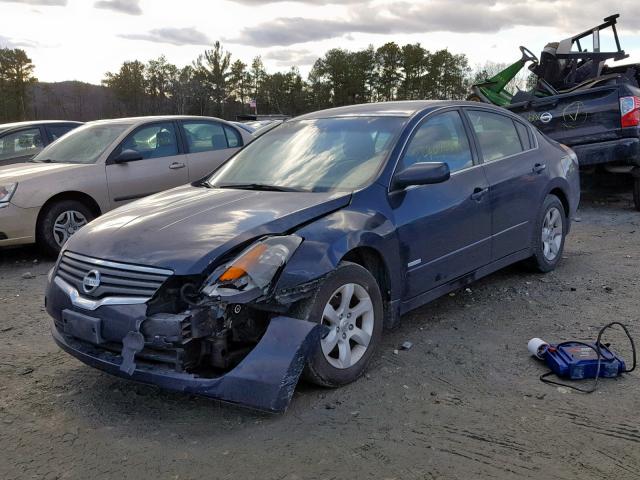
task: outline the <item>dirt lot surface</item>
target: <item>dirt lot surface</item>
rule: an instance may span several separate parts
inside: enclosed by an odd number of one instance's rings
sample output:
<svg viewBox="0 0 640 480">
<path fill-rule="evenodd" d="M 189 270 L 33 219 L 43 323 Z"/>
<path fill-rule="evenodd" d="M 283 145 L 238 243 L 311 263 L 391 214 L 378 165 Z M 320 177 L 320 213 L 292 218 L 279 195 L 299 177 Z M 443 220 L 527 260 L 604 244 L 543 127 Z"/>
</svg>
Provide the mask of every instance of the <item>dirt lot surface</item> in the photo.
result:
<svg viewBox="0 0 640 480">
<path fill-rule="evenodd" d="M 196 397 L 172 393 L 114 378 L 85 366 L 58 349 L 50 338 L 48 317 L 42 306 L 45 281 L 52 262 L 40 258 L 33 248 L 0 252 L 0 479 L 297 479 L 459 479 L 494 478 L 621 479 L 640 478 L 640 372 L 602 383 L 598 393 L 586 395 L 539 383 L 538 376 L 546 369 L 526 353 L 526 342 L 536 335 L 551 341 L 595 338 L 598 328 L 612 319 L 629 324 L 640 341 L 639 305 L 640 213 L 633 211 L 627 187 L 622 195 L 614 189 L 587 194 L 558 270 L 546 276 L 528 273 L 516 265 L 404 317 L 400 329 L 387 333 L 366 377 L 345 388 L 330 391 L 300 384 L 288 413 L 281 416 L 260 414 Z M 630 355 L 622 336 L 615 333 L 608 336 L 623 355 Z M 411 350 L 393 352 L 405 340 L 415 344 Z"/>
</svg>

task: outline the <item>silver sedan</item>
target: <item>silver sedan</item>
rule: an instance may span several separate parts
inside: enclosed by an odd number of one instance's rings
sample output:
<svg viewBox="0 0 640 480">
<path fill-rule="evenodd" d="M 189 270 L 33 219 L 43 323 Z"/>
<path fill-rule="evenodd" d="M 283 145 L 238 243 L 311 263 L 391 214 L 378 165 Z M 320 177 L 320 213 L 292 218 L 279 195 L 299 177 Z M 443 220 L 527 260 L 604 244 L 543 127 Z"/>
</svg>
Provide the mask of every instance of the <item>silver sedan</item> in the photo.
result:
<svg viewBox="0 0 640 480">
<path fill-rule="evenodd" d="M 212 172 L 252 138 L 251 134 L 217 118 L 180 116 L 165 116 L 119 119 L 91 122 L 75 130 L 47 147 L 29 162 L 0 167 L 0 247 L 37 242 L 47 253 L 56 254 L 69 237 L 90 221 L 105 212 L 139 198 L 197 180 Z"/>
</svg>

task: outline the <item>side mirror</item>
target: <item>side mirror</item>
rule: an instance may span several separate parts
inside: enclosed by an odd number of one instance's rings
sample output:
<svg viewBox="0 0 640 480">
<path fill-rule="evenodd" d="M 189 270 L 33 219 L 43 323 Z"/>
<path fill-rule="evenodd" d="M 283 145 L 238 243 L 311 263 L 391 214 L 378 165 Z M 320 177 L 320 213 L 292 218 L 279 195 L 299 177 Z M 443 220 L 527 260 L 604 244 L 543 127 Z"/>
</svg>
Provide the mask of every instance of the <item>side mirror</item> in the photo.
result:
<svg viewBox="0 0 640 480">
<path fill-rule="evenodd" d="M 124 150 L 118 155 L 113 159 L 114 163 L 125 163 L 134 161 L 143 160 L 143 157 L 141 153 L 131 149 Z"/>
<path fill-rule="evenodd" d="M 414 164 L 396 174 L 393 180 L 393 185 L 394 189 L 403 189 L 409 186 L 416 185 L 436 184 L 447 181 L 450 177 L 450 170 L 448 164 L 441 162 L 428 163 L 424 162 Z"/>
</svg>

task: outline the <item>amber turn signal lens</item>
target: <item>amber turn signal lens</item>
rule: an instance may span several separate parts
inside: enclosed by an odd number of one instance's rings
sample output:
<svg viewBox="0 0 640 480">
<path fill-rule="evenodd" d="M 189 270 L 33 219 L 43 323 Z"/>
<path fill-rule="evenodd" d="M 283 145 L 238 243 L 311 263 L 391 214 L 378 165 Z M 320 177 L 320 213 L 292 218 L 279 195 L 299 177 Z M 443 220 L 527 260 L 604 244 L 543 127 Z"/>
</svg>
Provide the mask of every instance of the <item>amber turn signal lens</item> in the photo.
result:
<svg viewBox="0 0 640 480">
<path fill-rule="evenodd" d="M 219 281 L 226 282 L 234 281 L 247 274 L 247 272 L 251 266 L 258 262 L 263 253 L 268 249 L 267 245 L 260 243 L 237 259 L 235 263 L 231 266 L 220 276 Z"/>
</svg>

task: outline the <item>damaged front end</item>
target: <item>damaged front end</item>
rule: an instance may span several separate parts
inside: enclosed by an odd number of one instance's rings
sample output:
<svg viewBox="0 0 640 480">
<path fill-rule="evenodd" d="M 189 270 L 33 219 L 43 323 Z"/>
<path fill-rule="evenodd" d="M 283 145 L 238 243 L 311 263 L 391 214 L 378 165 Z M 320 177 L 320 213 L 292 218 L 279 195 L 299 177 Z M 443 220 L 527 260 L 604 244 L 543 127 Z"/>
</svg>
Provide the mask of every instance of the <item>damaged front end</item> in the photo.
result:
<svg viewBox="0 0 640 480">
<path fill-rule="evenodd" d="M 61 348 L 89 365 L 119 376 L 169 389 L 207 396 L 261 410 L 282 412 L 286 410 L 307 360 L 317 347 L 324 327 L 293 313 L 317 290 L 320 280 L 316 279 L 293 289 L 277 292 L 273 291 L 273 282 L 303 240 L 299 236 L 266 237 L 254 243 L 231 260 L 223 263 L 206 276 L 182 277 L 160 269 L 105 261 L 67 252 L 63 253 L 51 274 L 46 297 L 47 310 L 54 320 L 53 337 Z"/>
</svg>

